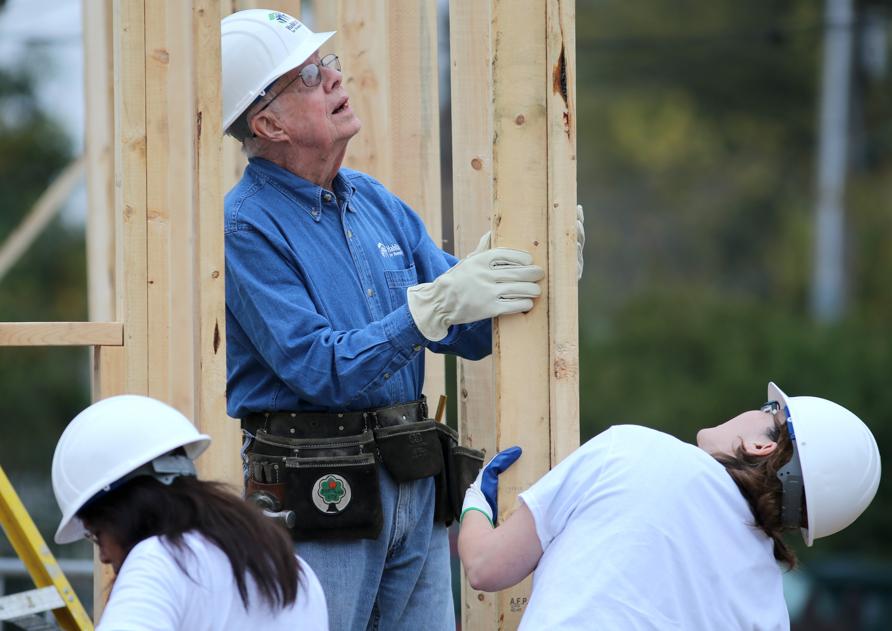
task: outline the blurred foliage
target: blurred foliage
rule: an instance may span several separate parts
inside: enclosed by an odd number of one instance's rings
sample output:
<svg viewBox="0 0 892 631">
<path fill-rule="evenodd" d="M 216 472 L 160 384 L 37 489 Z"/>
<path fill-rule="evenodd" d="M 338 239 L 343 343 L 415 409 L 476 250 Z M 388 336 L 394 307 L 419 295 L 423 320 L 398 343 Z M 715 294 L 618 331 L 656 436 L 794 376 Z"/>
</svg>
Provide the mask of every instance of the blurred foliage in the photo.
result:
<svg viewBox="0 0 892 631">
<path fill-rule="evenodd" d="M 823 396 L 851 408 L 871 425 L 883 454 L 892 454 L 892 393 L 885 383 L 892 366 L 892 296 L 888 284 L 892 263 L 892 67 L 882 77 L 870 76 L 857 62 L 853 79 L 851 156 L 846 201 L 848 307 L 844 319 L 832 325 L 819 325 L 810 316 L 817 124 L 824 4 L 810 0 L 697 1 L 691 0 L 581 1 L 577 3 L 579 198 L 586 207 L 586 271 L 580 290 L 582 440 L 615 423 L 637 423 L 659 428 L 692 442 L 698 428 L 717 424 L 764 402 L 766 382 L 774 379 L 787 393 Z M 892 484 L 885 476 L 875 502 L 855 525 L 803 552 L 803 560 L 845 551 L 854 556 L 892 558 Z M 891 2 L 856 3 L 862 20 L 866 8 L 880 12 L 889 41 Z"/>
<path fill-rule="evenodd" d="M 66 422 L 89 401 L 89 356 L 87 350 L 78 348 L 1 347 L 0 381 L 3 385 L 0 401 L 0 462 L 15 483 L 26 474 L 46 475 L 49 470 L 54 445 Z M 6 239 L 57 175 L 72 159 L 71 142 L 61 127 L 39 107 L 35 97 L 36 76 L 24 69 L 0 69 L 0 234 L 0 239 Z M 57 218 L 0 281 L 0 321 L 59 321 L 86 320 L 86 271 L 83 227 L 67 225 Z"/>
</svg>

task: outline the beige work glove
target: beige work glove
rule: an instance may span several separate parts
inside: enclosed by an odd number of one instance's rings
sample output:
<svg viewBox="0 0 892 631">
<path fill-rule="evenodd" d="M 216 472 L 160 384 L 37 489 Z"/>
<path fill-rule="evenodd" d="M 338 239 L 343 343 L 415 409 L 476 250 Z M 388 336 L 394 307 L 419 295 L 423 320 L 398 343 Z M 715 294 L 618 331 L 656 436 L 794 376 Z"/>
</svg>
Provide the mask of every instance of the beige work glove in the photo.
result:
<svg viewBox="0 0 892 631">
<path fill-rule="evenodd" d="M 408 307 L 418 329 L 428 340 L 437 341 L 445 338 L 451 325 L 468 323 L 503 315 L 524 312 L 532 309 L 533 301 L 541 292 L 537 282 L 544 277 L 544 269 L 532 263 L 532 256 L 524 251 L 506 248 L 489 249 L 489 232 L 481 240 L 476 250 L 432 282 L 415 285 L 407 289 Z"/>
</svg>

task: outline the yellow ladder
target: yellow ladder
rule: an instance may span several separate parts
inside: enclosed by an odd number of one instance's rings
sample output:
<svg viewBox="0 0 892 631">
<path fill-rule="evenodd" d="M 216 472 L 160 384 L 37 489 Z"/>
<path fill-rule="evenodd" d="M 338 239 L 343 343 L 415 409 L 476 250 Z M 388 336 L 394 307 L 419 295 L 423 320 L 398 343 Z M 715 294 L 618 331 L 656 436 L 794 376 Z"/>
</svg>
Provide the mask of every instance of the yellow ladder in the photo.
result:
<svg viewBox="0 0 892 631">
<path fill-rule="evenodd" d="M 0 598 L 0 621 L 8 621 L 26 629 L 49 629 L 37 614 L 51 610 L 60 628 L 66 631 L 93 631 L 92 622 L 41 535 L 2 468 L 0 466 L 0 523 L 17 554 L 24 564 L 37 589 Z"/>
</svg>

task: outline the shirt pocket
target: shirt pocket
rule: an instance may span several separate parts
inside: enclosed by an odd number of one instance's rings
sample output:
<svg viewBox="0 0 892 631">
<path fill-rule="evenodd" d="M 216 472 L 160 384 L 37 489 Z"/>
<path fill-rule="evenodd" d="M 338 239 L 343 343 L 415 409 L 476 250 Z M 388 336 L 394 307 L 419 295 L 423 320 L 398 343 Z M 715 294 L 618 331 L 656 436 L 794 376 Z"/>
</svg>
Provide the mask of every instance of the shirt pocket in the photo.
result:
<svg viewBox="0 0 892 631">
<path fill-rule="evenodd" d="M 412 264 L 408 269 L 384 270 L 385 279 L 389 290 L 390 306 L 390 312 L 406 304 L 407 300 L 406 292 L 407 288 L 418 284 L 416 269 Z"/>
</svg>

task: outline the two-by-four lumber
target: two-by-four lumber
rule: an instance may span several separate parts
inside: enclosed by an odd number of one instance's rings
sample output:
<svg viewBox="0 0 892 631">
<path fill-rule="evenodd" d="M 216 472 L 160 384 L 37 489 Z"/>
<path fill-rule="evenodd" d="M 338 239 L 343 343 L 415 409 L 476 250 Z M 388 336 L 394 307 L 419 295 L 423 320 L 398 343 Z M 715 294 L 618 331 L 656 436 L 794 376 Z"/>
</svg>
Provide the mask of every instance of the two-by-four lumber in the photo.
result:
<svg viewBox="0 0 892 631">
<path fill-rule="evenodd" d="M 88 304 L 89 319 L 93 321 L 115 320 L 115 195 L 114 170 L 114 126 L 108 123 L 114 120 L 113 16 L 113 0 L 95 0 L 83 3 L 84 64 L 85 124 L 84 138 L 86 166 L 87 215 L 86 224 Z"/>
<path fill-rule="evenodd" d="M 124 331 L 123 323 L 118 322 L 5 322 L 0 324 L 0 346 L 119 346 L 123 345 Z"/>
<path fill-rule="evenodd" d="M 193 0 L 191 17 L 194 93 L 192 107 L 192 149 L 194 156 L 192 201 L 195 242 L 193 255 L 195 292 L 193 314 L 194 345 L 193 383 L 197 389 L 196 420 L 199 429 L 214 438 L 216 450 L 211 457 L 199 461 L 200 472 L 204 477 L 226 482 L 238 489 L 243 485 L 239 452 L 241 433 L 238 423 L 226 415 L 225 385 L 226 379 L 224 245 L 223 193 L 222 189 L 221 100 L 220 6 L 218 0 Z"/>
<path fill-rule="evenodd" d="M 530 486 L 578 443 L 578 357 L 576 337 L 575 177 L 574 33 L 572 3 L 561 0 L 538 0 L 522 3 L 492 0 L 479 4 L 453 0 L 451 10 L 453 41 L 453 114 L 457 224 L 460 237 L 469 224 L 460 205 L 491 193 L 493 245 L 529 250 L 536 263 L 547 269 L 541 296 L 530 313 L 499 318 L 494 327 L 495 422 L 488 432 L 469 418 L 461 426 L 478 439 L 477 446 L 494 443 L 499 450 L 518 443 L 524 447 L 524 456 L 500 477 L 499 504 L 501 521 L 507 518 L 516 505 L 516 494 Z M 529 599 L 530 579 L 499 594 L 495 607 L 489 608 L 486 598 L 464 589 L 472 599 L 463 618 L 469 629 L 516 629 Z M 461 388 L 469 390 L 477 385 L 465 376 Z M 490 117 L 491 129 L 479 121 L 479 117 Z M 462 236 L 466 248 L 472 246 L 470 234 Z M 473 41 L 461 42 L 462 33 L 472 34 Z M 470 413 L 470 393 L 464 411 Z M 475 404 L 485 413 L 484 403 Z"/>
<path fill-rule="evenodd" d="M 352 108 L 362 122 L 362 130 L 350 143 L 344 165 L 372 175 L 419 213 L 435 243 L 442 244 L 439 124 L 439 109 L 436 2 L 432 0 L 373 0 L 357 3 L 346 0 L 315 0 L 313 30 L 319 31 L 336 30 L 338 34 L 324 46 L 324 51 L 339 54 L 343 68 L 344 82 Z M 445 363 L 442 356 L 426 352 L 424 391 L 433 405 L 445 391 Z"/>
<path fill-rule="evenodd" d="M 491 3 L 472 0 L 451 0 L 449 13 L 450 29 L 452 127 L 453 223 L 457 255 L 464 256 L 475 249 L 482 234 L 491 229 L 491 213 L 493 197 L 492 160 L 493 141 Z M 488 456 L 493 456 L 496 446 L 496 428 L 494 422 L 494 378 L 492 358 L 488 357 L 478 361 L 457 360 L 458 426 L 462 443 L 474 448 L 485 450 Z M 490 631 L 498 626 L 497 594 L 473 590 L 462 574 L 461 614 L 462 628 L 468 631 Z"/>
</svg>

